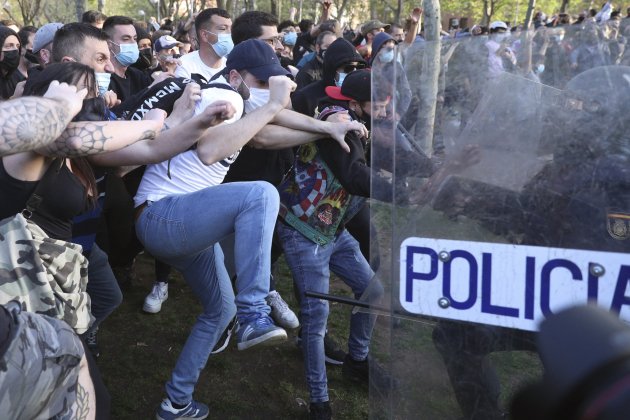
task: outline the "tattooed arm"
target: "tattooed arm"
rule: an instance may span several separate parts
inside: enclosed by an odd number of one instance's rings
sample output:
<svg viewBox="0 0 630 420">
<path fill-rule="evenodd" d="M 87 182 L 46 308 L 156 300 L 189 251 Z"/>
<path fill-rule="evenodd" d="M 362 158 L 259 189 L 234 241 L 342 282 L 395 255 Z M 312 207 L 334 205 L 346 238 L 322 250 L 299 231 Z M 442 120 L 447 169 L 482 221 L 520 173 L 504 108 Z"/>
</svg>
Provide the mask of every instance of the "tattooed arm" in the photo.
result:
<svg viewBox="0 0 630 420">
<path fill-rule="evenodd" d="M 50 86 L 43 98 L 29 97 L 20 98 L 0 103 L 0 151 L 0 156 L 32 150 L 49 144 L 58 138 L 71 120 L 81 108 L 83 99 L 86 93 L 85 89 L 77 92 L 75 87 L 64 83 L 60 84 L 55 81 Z"/>
<path fill-rule="evenodd" d="M 67 128 L 56 141 L 45 147 L 38 149 L 37 152 L 47 156 L 56 157 L 70 157 L 91 155 L 120 149 L 141 140 L 150 140 L 154 139 L 162 126 L 163 121 L 122 121 L 90 122 L 78 122 L 70 123 Z"/>
<path fill-rule="evenodd" d="M 78 379 L 76 400 L 72 406 L 72 414 L 71 418 L 78 420 L 94 419 L 96 412 L 96 406 L 94 386 L 90 374 L 85 355 L 84 354 L 79 366 L 79 375 Z"/>
</svg>

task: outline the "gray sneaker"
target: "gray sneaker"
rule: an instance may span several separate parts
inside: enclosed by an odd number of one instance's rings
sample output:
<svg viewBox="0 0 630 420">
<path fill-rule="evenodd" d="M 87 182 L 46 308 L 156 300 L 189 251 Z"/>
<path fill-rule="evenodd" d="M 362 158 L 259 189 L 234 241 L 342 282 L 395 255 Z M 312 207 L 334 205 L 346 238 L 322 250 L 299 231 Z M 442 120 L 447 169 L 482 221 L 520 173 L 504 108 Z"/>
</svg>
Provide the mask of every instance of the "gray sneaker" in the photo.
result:
<svg viewBox="0 0 630 420">
<path fill-rule="evenodd" d="M 152 290 L 150 294 L 146 296 L 143 306 L 143 310 L 148 313 L 158 313 L 161 309 L 162 304 L 168 299 L 168 283 L 162 282 L 154 282 Z"/>
<path fill-rule="evenodd" d="M 299 327 L 299 321 L 296 315 L 289 307 L 276 290 L 270 292 L 266 299 L 267 303 L 271 308 L 271 316 L 276 323 L 278 325 L 286 329 L 294 329 Z"/>
</svg>

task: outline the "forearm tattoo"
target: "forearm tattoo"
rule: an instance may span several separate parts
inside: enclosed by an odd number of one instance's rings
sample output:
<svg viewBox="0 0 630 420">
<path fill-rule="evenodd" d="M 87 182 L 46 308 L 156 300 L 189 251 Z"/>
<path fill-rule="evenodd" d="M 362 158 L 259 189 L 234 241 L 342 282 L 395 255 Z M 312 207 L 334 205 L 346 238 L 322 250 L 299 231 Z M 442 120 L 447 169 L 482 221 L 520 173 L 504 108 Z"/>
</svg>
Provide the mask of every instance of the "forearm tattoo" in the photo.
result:
<svg viewBox="0 0 630 420">
<path fill-rule="evenodd" d="M 86 389 L 79 383 L 77 385 L 77 397 L 74 409 L 75 411 L 73 418 L 79 420 L 88 418 L 90 411 L 89 399 L 89 395 Z"/>
<path fill-rule="evenodd" d="M 113 138 L 105 134 L 105 124 L 102 122 L 79 122 L 70 124 L 55 142 L 43 149 L 47 154 L 70 157 L 94 154 L 105 151 L 106 142 Z"/>
<path fill-rule="evenodd" d="M 59 137 L 71 119 L 70 115 L 64 105 L 53 100 L 31 97 L 25 97 L 0 103 L 0 155 L 22 152 L 43 147 L 52 142 Z"/>
</svg>

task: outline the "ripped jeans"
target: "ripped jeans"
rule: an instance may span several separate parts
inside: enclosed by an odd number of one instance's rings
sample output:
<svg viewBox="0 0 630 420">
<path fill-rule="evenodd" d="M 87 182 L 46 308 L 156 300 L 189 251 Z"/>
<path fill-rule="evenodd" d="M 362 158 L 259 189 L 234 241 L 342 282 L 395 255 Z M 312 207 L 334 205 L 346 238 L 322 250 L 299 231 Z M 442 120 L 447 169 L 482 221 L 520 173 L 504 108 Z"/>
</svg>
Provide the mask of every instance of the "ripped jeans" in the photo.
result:
<svg viewBox="0 0 630 420">
<path fill-rule="evenodd" d="M 276 228 L 284 250 L 285 258 L 293 276 L 294 283 L 301 301 L 302 348 L 304 355 L 304 366 L 311 402 L 323 402 L 329 400 L 325 362 L 324 339 L 329 311 L 328 301 L 304 296 L 306 291 L 324 293 L 329 293 L 330 270 L 334 272 L 352 289 L 354 296 L 358 299 L 367 288 L 374 276 L 369 264 L 361 253 L 359 244 L 345 229 L 328 245 L 319 245 L 308 239 L 299 232 L 286 224 L 279 222 Z M 348 348 L 350 356 L 356 360 L 364 360 L 368 354 L 371 336 L 375 321 L 375 316 L 362 312 L 351 314 Z M 377 287 L 371 286 L 370 291 L 372 301 L 383 295 L 382 285 Z"/>
</svg>

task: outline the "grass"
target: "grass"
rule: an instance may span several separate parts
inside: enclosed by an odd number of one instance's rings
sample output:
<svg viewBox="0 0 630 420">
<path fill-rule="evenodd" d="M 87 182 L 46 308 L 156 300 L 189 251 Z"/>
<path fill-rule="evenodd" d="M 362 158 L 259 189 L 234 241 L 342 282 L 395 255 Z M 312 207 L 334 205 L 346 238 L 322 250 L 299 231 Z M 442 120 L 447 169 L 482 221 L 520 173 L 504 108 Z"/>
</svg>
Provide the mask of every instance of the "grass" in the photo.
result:
<svg viewBox="0 0 630 420">
<path fill-rule="evenodd" d="M 151 288 L 154 274 L 153 260 L 144 254 L 138 258 L 136 270 L 139 279 L 131 291 L 125 292 L 123 304 L 102 326 L 99 336 L 102 353 L 99 365 L 112 397 L 112 419 L 140 419 L 153 418 L 155 410 L 164 396 L 164 387 L 192 325 L 201 308 L 179 274 L 175 273 L 169 289 L 169 298 L 159 314 L 146 314 L 141 309 L 144 298 Z M 370 353 L 401 380 L 401 388 L 391 394 L 345 381 L 339 367 L 328 367 L 329 392 L 335 419 L 452 419 L 461 417 L 440 356 L 434 347 L 431 339 L 432 325 L 403 318 L 394 323 L 390 317 L 379 316 Z M 294 332 L 290 332 L 289 341 L 273 347 L 255 348 L 239 353 L 233 342 L 224 353 L 211 357 L 199 380 L 194 398 L 210 405 L 211 419 L 307 419 L 308 395 L 304 376 L 301 351 L 294 345 Z M 492 354 L 491 359 L 497 367 L 503 388 L 501 400 L 504 405 L 522 383 L 538 376 L 541 369 L 537 357 L 525 352 Z M 398 229 L 393 235 L 421 236 L 426 226 L 439 229 L 435 237 L 455 238 L 477 236 L 478 228 L 449 222 L 439 215 L 428 212 L 420 217 L 411 210 L 404 210 L 396 214 Z M 389 291 L 398 284 L 389 278 L 392 254 L 396 256 L 388 209 L 382 208 L 376 218 L 380 225 L 381 265 L 380 277 Z M 351 307 L 331 302 L 329 330 L 337 342 L 346 344 Z M 292 289 L 290 272 L 281 258 L 274 275 L 279 291 L 292 308 L 297 308 Z M 350 291 L 340 280 L 332 277 L 330 294 L 350 296 Z M 422 226 L 413 222 L 420 219 L 424 222 Z"/>
</svg>

